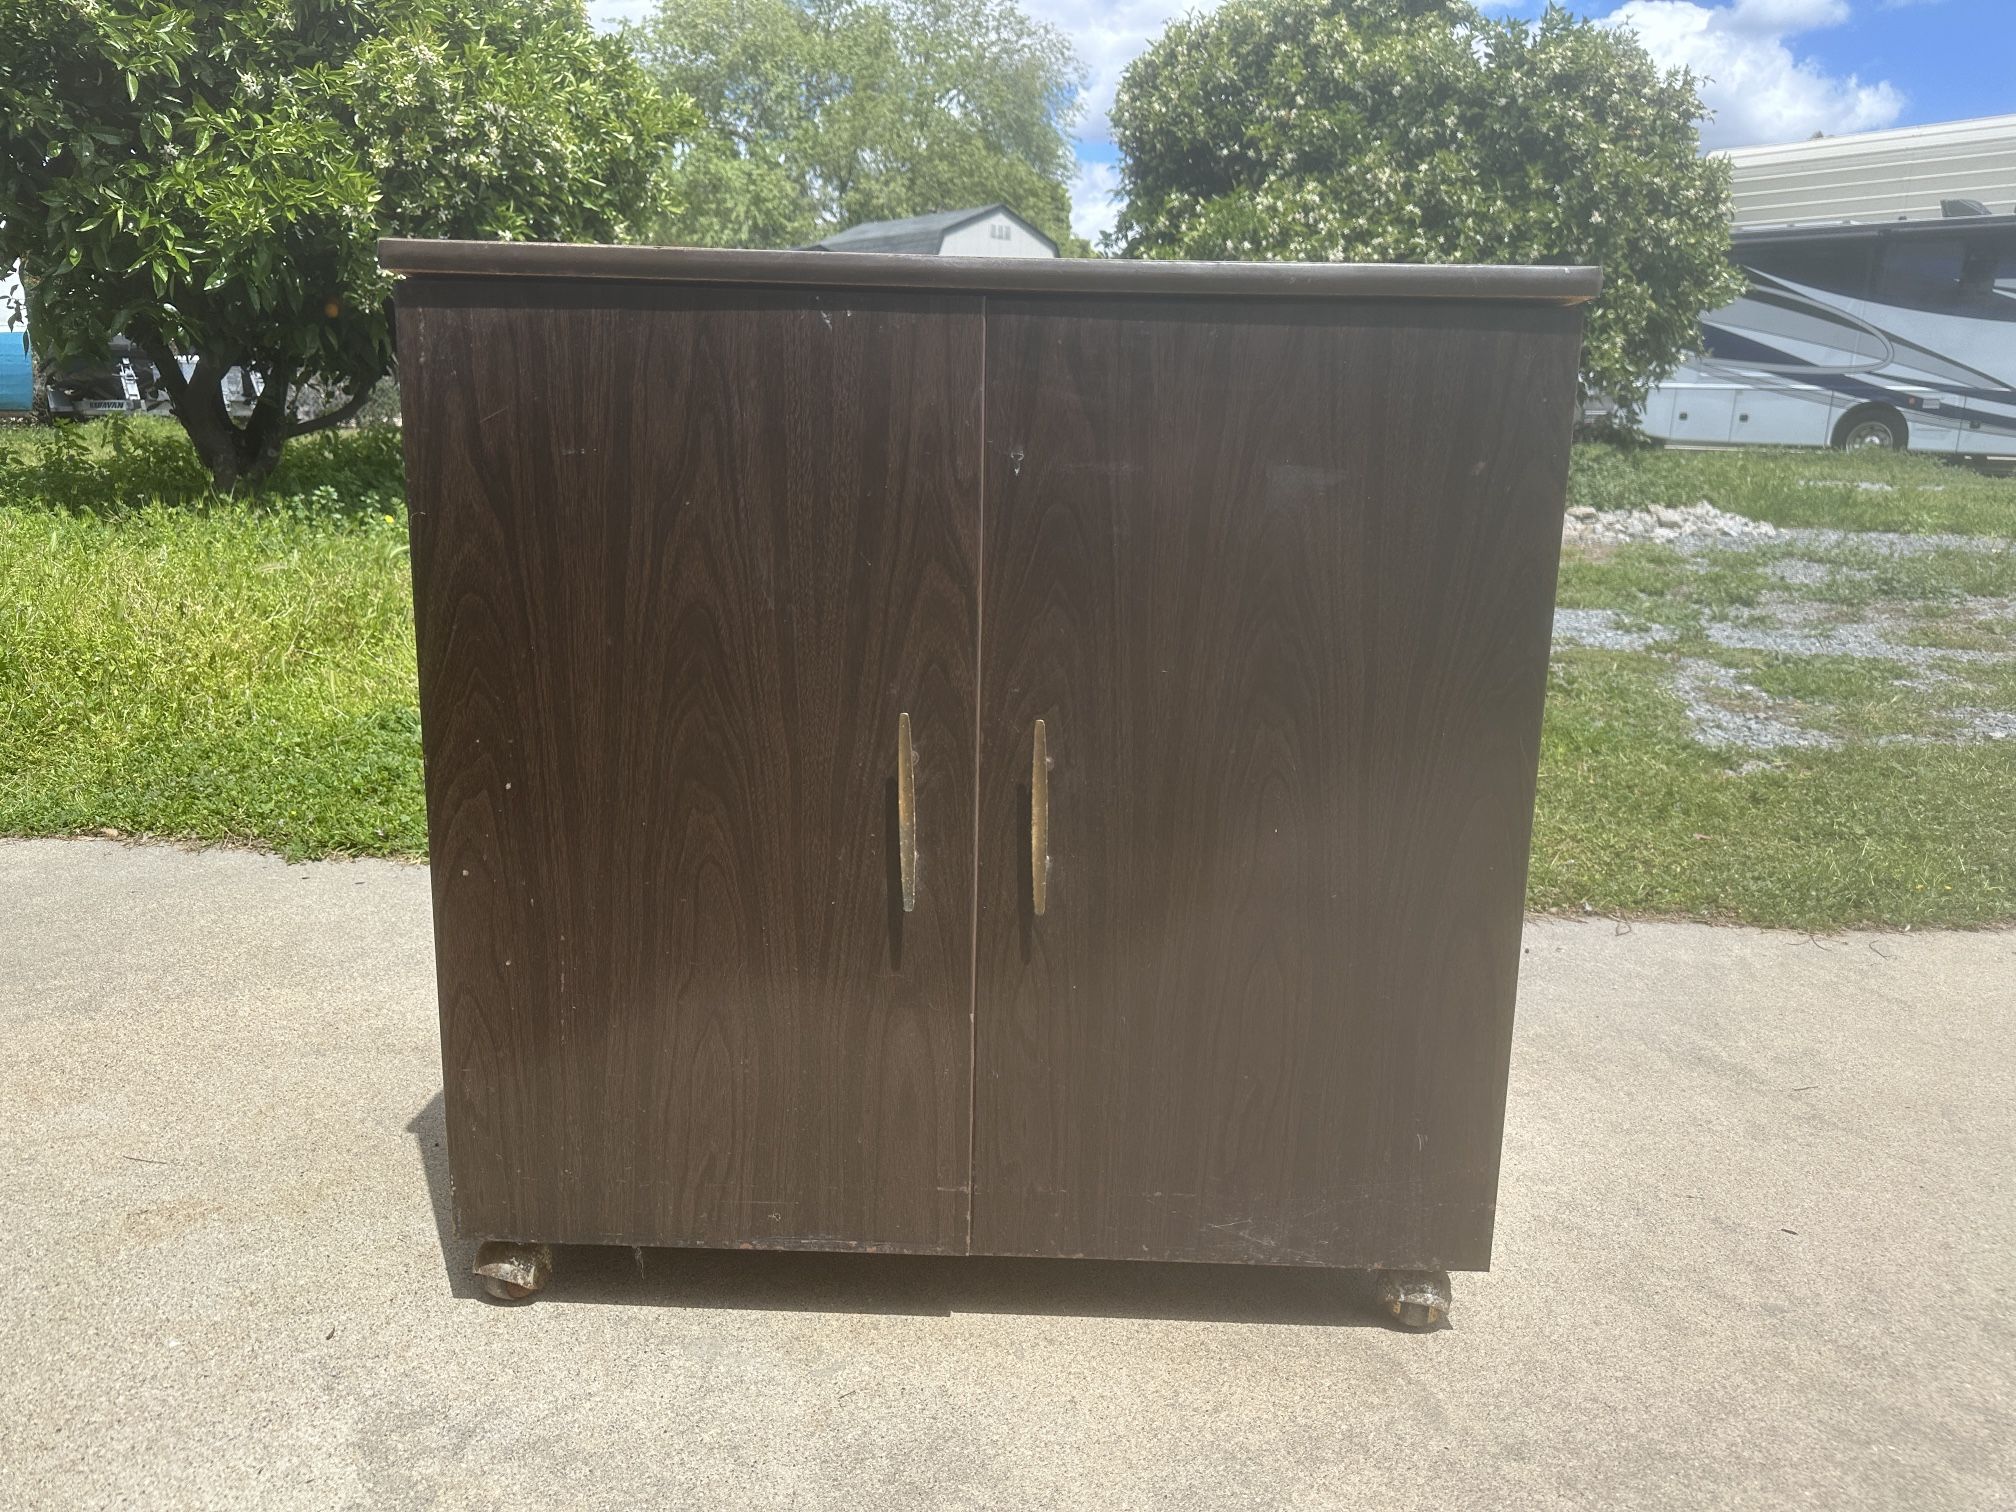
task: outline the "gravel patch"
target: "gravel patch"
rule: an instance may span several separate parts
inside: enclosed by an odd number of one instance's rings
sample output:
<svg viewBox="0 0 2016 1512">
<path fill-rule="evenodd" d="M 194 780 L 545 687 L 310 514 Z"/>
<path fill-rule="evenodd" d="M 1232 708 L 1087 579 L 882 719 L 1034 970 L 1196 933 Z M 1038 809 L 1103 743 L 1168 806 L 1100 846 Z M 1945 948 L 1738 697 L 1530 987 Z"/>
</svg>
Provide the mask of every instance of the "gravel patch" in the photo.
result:
<svg viewBox="0 0 2016 1512">
<path fill-rule="evenodd" d="M 1616 612 L 1611 610 L 1556 608 L 1553 625 L 1554 643 L 1611 650 L 1644 650 L 1655 644 L 1664 633 L 1657 629 L 1632 629 L 1621 626 Z"/>
<path fill-rule="evenodd" d="M 1905 628 L 1877 612 L 1856 620 L 1840 620 L 1838 607 L 1799 599 L 1770 595 L 1757 607 L 1776 618 L 1776 624 L 1711 620 L 1704 628 L 1707 638 L 1722 646 L 1792 656 L 1836 656 L 1878 659 L 1901 663 L 1917 671 L 1936 670 L 1936 662 L 1946 660 L 1985 664 L 2006 660 L 2002 653 L 1975 649 L 1949 649 L 1918 646 L 1893 638 L 1893 633 Z M 1998 606 L 2005 601 L 1984 601 Z"/>
<path fill-rule="evenodd" d="M 2016 548 L 2016 539 L 2000 536 L 1848 530 L 1830 527 L 1781 527 L 1722 510 L 1705 500 L 1690 506 L 1601 511 L 1589 506 L 1573 506 L 1564 517 L 1564 545 L 1594 546 L 1657 543 L 1685 552 L 1782 546 L 1830 548 L 1857 547 L 1874 554 L 1895 558 L 1926 555 L 1951 550 L 2001 554 Z"/>
<path fill-rule="evenodd" d="M 1780 581 L 1796 586 L 1820 586 L 1843 580 L 1866 579 L 1875 575 L 1868 569 L 1840 567 L 1798 556 L 1784 556 L 1770 562 L 1765 570 Z"/>
<path fill-rule="evenodd" d="M 1831 749 L 1841 744 L 1837 737 L 1777 718 L 1770 712 L 1778 703 L 1742 679 L 1735 670 L 1702 659 L 1684 658 L 1674 668 L 1673 689 L 1684 705 L 1695 741 L 1703 746 L 1761 751 L 1784 748 Z M 1756 712 L 1732 709 L 1712 696 L 1719 693 L 1761 706 Z"/>
<path fill-rule="evenodd" d="M 1876 738 L 1869 743 L 1881 746 L 1962 746 L 1985 741 L 2002 742 L 2016 737 L 2016 715 L 2001 711 L 1962 707 L 1944 711 L 1956 723 L 1949 732 L 1935 736 L 1896 734 Z"/>
<path fill-rule="evenodd" d="M 1914 557 L 1941 551 L 2007 552 L 2016 542 L 1994 537 L 1776 527 L 1717 509 L 1705 500 L 1691 507 L 1600 512 L 1585 506 L 1568 511 L 1563 545 L 1599 546 L 1657 542 L 1697 558 L 1712 550 L 1775 550 L 1767 570 L 1790 590 L 1872 577 L 1868 569 L 1813 560 L 1806 553 L 1846 549 L 1889 558 Z M 1759 604 L 1707 621 L 1702 631 L 1716 646 L 1788 657 L 1840 657 L 1887 663 L 1904 671 L 1900 684 L 1925 692 L 1950 688 L 1957 680 L 1949 664 L 2006 664 L 2007 651 L 1913 645 L 1904 639 L 1918 625 L 1909 605 L 1878 601 L 1851 611 L 1790 593 L 1767 593 Z M 1839 748 L 1843 738 L 1802 724 L 1797 702 L 1773 699 L 1733 668 L 1690 656 L 1672 663 L 1670 687 L 1685 709 L 1694 740 L 1706 747 L 1747 751 Z M 1656 650 L 1673 636 L 1666 628 L 1631 628 L 1615 610 L 1557 609 L 1554 622 L 1555 645 L 1622 651 Z M 1877 738 L 1877 745 L 1945 745 L 2016 739 L 2016 712 L 1958 705 L 1941 711 L 1953 727 L 1938 736 L 1899 734 Z M 1950 621 L 2016 620 L 2016 599 L 1974 599 L 1944 609 Z M 1846 481 L 1812 480 L 1814 486 L 1863 486 Z"/>
<path fill-rule="evenodd" d="M 1892 559 L 1929 555 L 1944 551 L 1965 551 L 1986 554 L 2007 554 L 2016 543 L 2009 537 L 1944 533 L 1917 534 L 1898 532 L 1848 530 L 1828 527 L 1795 527 L 1782 529 L 1777 540 L 1796 546 L 1830 548 L 1860 548 Z"/>
<path fill-rule="evenodd" d="M 1842 479 L 1800 479 L 1799 486 L 1809 488 L 1827 488 L 1848 489 L 1865 492 L 1891 493 L 1896 491 L 1895 485 L 1879 481 Z M 1921 493 L 1944 493 L 1945 485 L 1931 485 L 1920 488 Z"/>
<path fill-rule="evenodd" d="M 1950 743 L 1964 743 L 1970 740 L 2004 741 L 2016 738 L 2016 712 L 1968 708 L 1950 711 L 1962 721 L 1957 733 L 1958 740 Z"/>
<path fill-rule="evenodd" d="M 1586 505 L 1569 509 L 1564 519 L 1563 543 L 1590 545 L 1652 542 L 1721 547 L 1779 539 L 1783 533 L 1779 527 L 1720 510 L 1705 500 L 1683 507 L 1656 506 L 1643 509 L 1605 512 Z"/>
</svg>

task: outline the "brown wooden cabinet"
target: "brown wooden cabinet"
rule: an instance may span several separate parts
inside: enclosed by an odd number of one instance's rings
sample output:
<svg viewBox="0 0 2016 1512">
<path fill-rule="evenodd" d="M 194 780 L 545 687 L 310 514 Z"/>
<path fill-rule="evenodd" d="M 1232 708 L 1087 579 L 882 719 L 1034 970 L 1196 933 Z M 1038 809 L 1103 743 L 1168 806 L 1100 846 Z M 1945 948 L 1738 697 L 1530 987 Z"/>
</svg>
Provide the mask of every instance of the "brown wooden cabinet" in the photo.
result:
<svg viewBox="0 0 2016 1512">
<path fill-rule="evenodd" d="M 536 1286 L 531 1246 L 567 1242 L 1128 1257 L 1431 1270 L 1488 1266 L 1539 727 L 1586 270 L 1123 264 L 393 242 L 382 253 L 396 272 L 450 1155 L 462 1231 L 511 1244 L 490 1269 Z"/>
</svg>

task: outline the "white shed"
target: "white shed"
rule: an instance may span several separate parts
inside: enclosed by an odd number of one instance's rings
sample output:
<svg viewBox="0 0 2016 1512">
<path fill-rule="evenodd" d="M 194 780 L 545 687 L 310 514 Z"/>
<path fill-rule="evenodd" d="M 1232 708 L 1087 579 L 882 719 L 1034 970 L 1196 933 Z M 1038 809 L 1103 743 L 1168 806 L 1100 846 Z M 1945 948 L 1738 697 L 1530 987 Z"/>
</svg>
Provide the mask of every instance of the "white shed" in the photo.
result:
<svg viewBox="0 0 2016 1512">
<path fill-rule="evenodd" d="M 1059 249 L 1050 238 L 1004 205 L 995 204 L 972 209 L 947 211 L 895 220 L 860 223 L 809 245 L 806 250 L 849 252 L 886 252 L 957 256 L 1058 257 Z"/>
</svg>

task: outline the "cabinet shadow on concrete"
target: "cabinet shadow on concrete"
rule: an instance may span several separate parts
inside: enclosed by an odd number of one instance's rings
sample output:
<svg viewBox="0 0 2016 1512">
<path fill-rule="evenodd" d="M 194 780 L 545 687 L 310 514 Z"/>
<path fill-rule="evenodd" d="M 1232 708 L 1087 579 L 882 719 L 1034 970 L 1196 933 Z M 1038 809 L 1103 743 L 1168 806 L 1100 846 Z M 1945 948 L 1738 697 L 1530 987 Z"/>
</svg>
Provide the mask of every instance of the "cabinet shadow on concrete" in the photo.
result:
<svg viewBox="0 0 2016 1512">
<path fill-rule="evenodd" d="M 575 1246 L 554 1246 L 554 1281 L 533 1305 L 603 1304 L 737 1310 L 935 1316 L 959 1313 L 1358 1327 L 1392 1327 L 1378 1311 L 1370 1275 L 1299 1267 L 840 1253 Z M 471 1272 L 477 1242 L 454 1233 L 442 1094 L 436 1093 L 409 1123 L 427 1181 L 448 1289 L 458 1299 L 490 1302 Z"/>
</svg>

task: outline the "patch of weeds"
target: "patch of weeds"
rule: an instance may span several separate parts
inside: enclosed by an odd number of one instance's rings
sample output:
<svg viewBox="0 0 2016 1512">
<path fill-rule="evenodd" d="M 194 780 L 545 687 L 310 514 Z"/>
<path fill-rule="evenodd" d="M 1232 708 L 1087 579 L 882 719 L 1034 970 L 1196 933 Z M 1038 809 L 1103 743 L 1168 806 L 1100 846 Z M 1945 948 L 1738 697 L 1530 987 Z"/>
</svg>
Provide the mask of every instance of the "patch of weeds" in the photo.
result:
<svg viewBox="0 0 2016 1512">
<path fill-rule="evenodd" d="M 1981 661 L 1935 660 L 1933 666 L 1938 675 L 1947 707 L 1965 706 L 2016 712 L 2016 657 L 2007 660 Z"/>
<path fill-rule="evenodd" d="M 1754 608 L 1780 586 L 1771 565 L 1789 553 L 1790 547 L 1769 546 L 1745 551 L 1720 550 L 1705 552 L 1696 558 L 1696 576 L 1689 598 L 1713 617 L 1721 618 L 1736 610 Z"/>
<path fill-rule="evenodd" d="M 1779 628 L 1784 624 L 1782 615 L 1774 609 L 1766 607 L 1743 608 L 1738 607 L 1719 617 L 1727 623 L 1749 629 L 1764 630 Z"/>
<path fill-rule="evenodd" d="M 1958 605 L 1939 609 L 1921 608 L 1908 624 L 1895 632 L 1896 638 L 1906 645 L 1937 650 L 1974 651 L 1998 653 L 2016 657 L 2016 621 L 1968 616 Z"/>
<path fill-rule="evenodd" d="M 1563 551 L 1556 602 L 1560 607 L 1619 610 L 1629 608 L 1647 598 L 1669 596 L 1673 584 L 1689 570 L 1686 556 L 1665 545 L 1633 544 L 1590 551 L 1572 548 Z"/>
<path fill-rule="evenodd" d="M 1780 548 L 1766 548 L 1754 551 L 1713 550 L 1691 555 L 1661 544 L 1629 544 L 1594 553 L 1574 549 L 1564 552 L 1557 601 L 1564 608 L 1613 610 L 1622 624 L 1635 628 L 1659 627 L 1683 634 L 1698 634 L 1706 620 L 1758 608 L 1780 583 L 1769 568 Z"/>
<path fill-rule="evenodd" d="M 1822 581 L 1780 585 L 1787 596 L 1860 608 L 1884 601 L 1920 603 L 1953 602 L 1968 598 L 2006 598 L 2016 594 L 2016 551 L 1943 548 L 1910 554 L 1894 554 L 1871 546 L 1848 542 L 1806 547 L 1800 554 L 1838 569 Z"/>
<path fill-rule="evenodd" d="M 1636 738 L 1653 738 L 1682 748 L 1692 745 L 1684 709 L 1671 693 L 1672 657 L 1658 653 L 1576 649 L 1555 651 L 1550 670 L 1550 700 L 1562 700 L 1579 716 L 1552 730 L 1558 754 L 1574 762 L 1599 761 L 1613 755 L 1619 732 L 1628 730 Z"/>
<path fill-rule="evenodd" d="M 1855 656 L 1792 656 L 1718 648 L 1714 659 L 1741 672 L 1744 683 L 1764 695 L 1778 718 L 1850 741 L 1902 736 L 1934 737 L 1949 730 L 1943 704 L 1908 667 L 1898 662 Z"/>
</svg>

